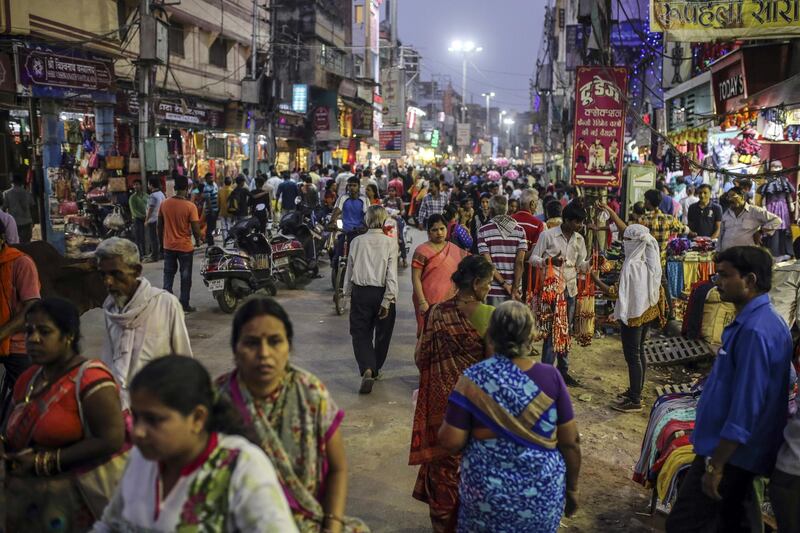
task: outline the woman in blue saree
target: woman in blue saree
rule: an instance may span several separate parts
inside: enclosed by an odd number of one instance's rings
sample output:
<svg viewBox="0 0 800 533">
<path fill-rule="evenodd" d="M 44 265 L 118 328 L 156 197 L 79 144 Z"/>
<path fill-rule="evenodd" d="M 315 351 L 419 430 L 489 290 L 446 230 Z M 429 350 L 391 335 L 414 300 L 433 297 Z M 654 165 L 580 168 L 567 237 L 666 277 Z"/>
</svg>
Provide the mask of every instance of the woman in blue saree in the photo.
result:
<svg viewBox="0 0 800 533">
<path fill-rule="evenodd" d="M 459 488 L 458 532 L 556 532 L 562 515 L 571 516 L 577 510 L 577 486 L 581 457 L 571 400 L 559 372 L 553 366 L 535 362 L 530 356 L 533 322 L 529 309 L 519 302 L 507 302 L 498 306 L 491 319 L 488 336 L 496 352 L 494 356 L 472 366 L 463 373 L 449 399 L 445 420 L 439 433 L 439 443 L 453 454 L 463 450 Z"/>
</svg>

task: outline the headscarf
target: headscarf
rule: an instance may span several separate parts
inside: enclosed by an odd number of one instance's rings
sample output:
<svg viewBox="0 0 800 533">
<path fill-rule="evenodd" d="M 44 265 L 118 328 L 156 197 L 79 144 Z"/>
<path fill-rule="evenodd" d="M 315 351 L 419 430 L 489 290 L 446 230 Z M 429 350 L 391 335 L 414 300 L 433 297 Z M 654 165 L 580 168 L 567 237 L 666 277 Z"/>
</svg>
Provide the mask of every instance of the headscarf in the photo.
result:
<svg viewBox="0 0 800 533">
<path fill-rule="evenodd" d="M 625 257 L 620 273 L 618 294 L 618 298 L 613 317 L 627 325 L 629 320 L 641 317 L 651 307 L 657 305 L 659 300 L 662 274 L 660 248 L 655 238 L 650 235 L 648 228 L 639 224 L 633 224 L 628 226 L 624 232 L 623 241 Z"/>
</svg>

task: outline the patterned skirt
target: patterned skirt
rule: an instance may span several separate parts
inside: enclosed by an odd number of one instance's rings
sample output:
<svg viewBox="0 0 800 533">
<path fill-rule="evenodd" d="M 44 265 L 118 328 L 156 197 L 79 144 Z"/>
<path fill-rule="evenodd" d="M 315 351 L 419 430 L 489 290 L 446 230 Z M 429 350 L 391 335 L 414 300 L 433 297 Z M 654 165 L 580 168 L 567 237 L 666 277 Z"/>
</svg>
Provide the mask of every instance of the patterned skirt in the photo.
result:
<svg viewBox="0 0 800 533">
<path fill-rule="evenodd" d="M 459 489 L 460 505 L 458 519 L 458 531 L 466 533 L 488 532 L 497 533 L 509 532 L 546 533 L 555 533 L 559 526 L 565 503 L 566 479 L 566 467 L 562 456 L 558 450 L 544 450 L 525 448 L 506 439 L 476 440 L 472 438 L 463 454 Z"/>
</svg>

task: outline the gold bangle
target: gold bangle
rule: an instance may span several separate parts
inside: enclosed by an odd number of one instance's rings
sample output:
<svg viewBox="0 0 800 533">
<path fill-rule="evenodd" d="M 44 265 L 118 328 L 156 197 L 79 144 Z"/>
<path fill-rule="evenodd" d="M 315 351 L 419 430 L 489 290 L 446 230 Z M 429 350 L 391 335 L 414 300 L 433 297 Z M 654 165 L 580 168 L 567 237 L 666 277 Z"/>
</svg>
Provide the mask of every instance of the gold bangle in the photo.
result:
<svg viewBox="0 0 800 533">
<path fill-rule="evenodd" d="M 42 475 L 40 471 L 40 464 L 42 455 L 39 451 L 34 454 L 34 468 L 35 474 L 37 477 Z"/>
<path fill-rule="evenodd" d="M 62 449 L 58 448 L 56 452 L 56 469 L 57 473 L 61 473 L 62 472 L 60 458 L 60 450 Z"/>
</svg>

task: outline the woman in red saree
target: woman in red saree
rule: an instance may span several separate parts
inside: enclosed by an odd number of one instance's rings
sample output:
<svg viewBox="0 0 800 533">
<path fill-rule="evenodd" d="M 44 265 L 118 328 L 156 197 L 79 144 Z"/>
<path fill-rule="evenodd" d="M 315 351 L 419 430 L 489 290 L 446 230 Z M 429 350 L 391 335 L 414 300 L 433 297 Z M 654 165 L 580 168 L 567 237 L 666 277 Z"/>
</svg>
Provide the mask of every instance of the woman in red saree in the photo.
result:
<svg viewBox="0 0 800 533">
<path fill-rule="evenodd" d="M 455 291 L 451 278 L 463 258 L 469 255 L 467 251 L 446 240 L 447 232 L 447 223 L 442 215 L 434 214 L 428 218 L 427 223 L 428 241 L 417 247 L 412 260 L 412 278 L 413 294 L 412 298 L 418 323 L 417 336 L 421 334 L 425 314 L 431 306 L 452 297 Z"/>
<path fill-rule="evenodd" d="M 459 290 L 454 297 L 432 307 L 426 318 L 425 326 L 415 354 L 415 360 L 420 373 L 420 381 L 414 417 L 409 464 L 421 465 L 413 493 L 415 499 L 428 503 L 433 530 L 438 533 L 455 531 L 458 506 L 459 456 L 451 456 L 438 443 L 438 431 L 444 419 L 448 397 L 463 371 L 483 359 L 486 353 L 484 339 L 494 307 L 484 304 L 494 272 L 492 264 L 482 256 L 468 256 L 459 265 L 452 278 Z"/>
</svg>

